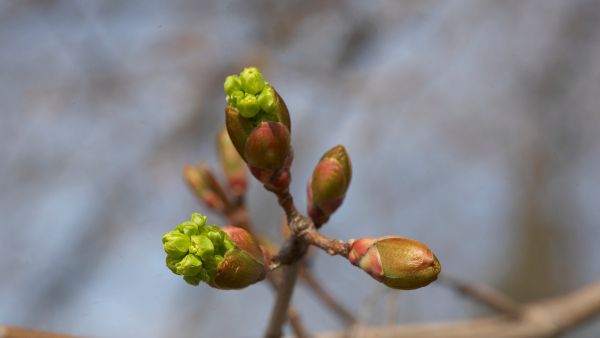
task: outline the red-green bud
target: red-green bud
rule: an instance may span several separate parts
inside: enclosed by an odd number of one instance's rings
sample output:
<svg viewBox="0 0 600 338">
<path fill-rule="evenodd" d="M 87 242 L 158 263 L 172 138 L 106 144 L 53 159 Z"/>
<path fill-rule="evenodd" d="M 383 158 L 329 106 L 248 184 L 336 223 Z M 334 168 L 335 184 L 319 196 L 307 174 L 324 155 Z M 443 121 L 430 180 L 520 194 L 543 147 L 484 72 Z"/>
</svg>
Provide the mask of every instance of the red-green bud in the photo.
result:
<svg viewBox="0 0 600 338">
<path fill-rule="evenodd" d="M 227 179 L 230 190 L 237 196 L 242 196 L 245 192 L 247 188 L 246 166 L 243 160 L 235 148 L 228 134 L 226 129 L 222 129 L 218 135 L 218 153 L 220 157 L 223 171 Z"/>
<path fill-rule="evenodd" d="M 183 176 L 187 184 L 197 197 L 210 208 L 219 211 L 223 211 L 229 202 L 227 196 L 209 168 L 205 164 L 201 163 L 195 166 L 189 165 L 185 165 L 183 171 Z"/>
<path fill-rule="evenodd" d="M 375 279 L 392 288 L 408 290 L 423 287 L 436 280 L 441 270 L 441 266 L 438 260 L 429 248 L 424 244 L 416 240 L 395 236 L 389 236 L 380 238 L 363 238 L 351 241 L 351 249 L 348 256 L 350 262 L 367 272 Z"/>
<path fill-rule="evenodd" d="M 167 267 L 174 273 L 182 276 L 185 281 L 193 285 L 197 285 L 203 281 L 213 287 L 221 289 L 240 289 L 264 279 L 267 265 L 262 250 L 255 239 L 245 230 L 238 227 L 226 226 L 221 229 L 213 225 L 205 225 L 207 218 L 199 214 L 194 214 L 190 221 L 183 222 L 174 229 L 163 236 L 163 248 L 167 254 L 166 263 Z"/>
<path fill-rule="evenodd" d="M 307 188 L 308 206 L 308 214 L 318 226 L 328 221 L 329 217 L 339 208 L 343 201 L 351 180 L 352 172 L 352 168 L 350 159 L 345 149 L 342 145 L 337 145 L 324 154 L 316 166 L 313 172 Z"/>
</svg>

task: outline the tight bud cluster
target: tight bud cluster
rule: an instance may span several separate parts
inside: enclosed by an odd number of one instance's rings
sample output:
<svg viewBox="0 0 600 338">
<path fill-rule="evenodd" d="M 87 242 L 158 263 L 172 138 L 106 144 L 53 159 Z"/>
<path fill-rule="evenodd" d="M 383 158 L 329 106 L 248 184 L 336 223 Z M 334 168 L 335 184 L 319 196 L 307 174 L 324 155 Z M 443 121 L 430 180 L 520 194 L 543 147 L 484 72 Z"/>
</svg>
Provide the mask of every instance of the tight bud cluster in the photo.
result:
<svg viewBox="0 0 600 338">
<path fill-rule="evenodd" d="M 162 241 L 164 250 L 167 254 L 166 265 L 174 274 L 181 275 L 188 284 L 197 285 L 203 281 L 213 287 L 221 289 L 239 289 L 262 280 L 265 275 L 265 264 L 262 252 L 258 245 L 247 231 L 237 227 L 227 226 L 222 229 L 213 225 L 206 225 L 206 217 L 200 214 L 194 213 L 190 220 L 179 224 L 175 229 L 164 234 Z"/>
</svg>

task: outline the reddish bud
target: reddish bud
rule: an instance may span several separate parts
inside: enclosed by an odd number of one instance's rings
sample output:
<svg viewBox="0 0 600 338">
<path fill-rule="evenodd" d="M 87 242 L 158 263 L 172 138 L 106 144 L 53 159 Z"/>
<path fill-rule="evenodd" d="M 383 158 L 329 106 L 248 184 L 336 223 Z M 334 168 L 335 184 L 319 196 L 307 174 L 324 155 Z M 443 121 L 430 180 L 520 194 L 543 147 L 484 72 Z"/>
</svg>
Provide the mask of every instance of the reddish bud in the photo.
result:
<svg viewBox="0 0 600 338">
<path fill-rule="evenodd" d="M 208 207 L 218 211 L 223 211 L 228 203 L 227 197 L 220 184 L 216 180 L 210 169 L 204 164 L 201 163 L 195 166 L 189 165 L 184 165 L 183 174 L 184 178 L 187 184 L 200 200 L 205 203 Z"/>
<path fill-rule="evenodd" d="M 213 279 L 208 283 L 213 287 L 221 289 L 240 289 L 264 279 L 267 269 L 263 252 L 254 238 L 245 230 L 241 228 L 232 226 L 224 226 L 222 229 L 236 246 L 229 250 L 218 265 Z"/>
<path fill-rule="evenodd" d="M 308 213 L 316 224 L 320 225 L 326 222 L 342 203 L 350 183 L 352 174 L 352 168 L 349 156 L 343 146 L 339 145 L 326 152 L 315 167 L 307 188 L 308 202 Z"/>
<path fill-rule="evenodd" d="M 364 238 L 352 241 L 348 258 L 351 263 L 359 267 L 379 281 L 392 288 L 408 290 L 423 287 L 434 281 L 441 270 L 440 263 L 430 249 L 421 242 L 411 239 L 395 236 L 389 236 L 380 238 Z"/>
</svg>

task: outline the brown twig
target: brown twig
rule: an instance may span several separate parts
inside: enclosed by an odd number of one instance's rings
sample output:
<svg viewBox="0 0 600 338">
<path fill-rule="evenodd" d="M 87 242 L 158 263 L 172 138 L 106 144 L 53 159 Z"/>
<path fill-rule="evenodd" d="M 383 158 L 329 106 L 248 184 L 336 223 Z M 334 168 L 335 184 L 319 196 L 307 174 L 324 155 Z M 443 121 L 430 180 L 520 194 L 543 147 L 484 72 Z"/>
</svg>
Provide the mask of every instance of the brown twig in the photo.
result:
<svg viewBox="0 0 600 338">
<path fill-rule="evenodd" d="M 446 275 L 442 275 L 438 279 L 441 285 L 450 287 L 462 294 L 469 296 L 478 301 L 491 308 L 504 313 L 515 318 L 522 316 L 522 309 L 520 305 L 506 295 L 495 289 L 489 286 L 481 284 L 464 282 L 452 277 Z"/>
<path fill-rule="evenodd" d="M 241 227 L 247 230 L 252 234 L 255 235 L 255 231 L 244 202 L 243 198 L 234 199 L 234 203 L 227 209 L 223 213 L 229 224 Z M 300 315 L 293 307 L 288 305 L 287 318 L 297 338 L 304 338 L 309 336 L 302 322 Z M 267 278 L 271 285 L 277 291 L 279 287 L 272 274 L 268 274 Z"/>
<path fill-rule="evenodd" d="M 286 319 L 291 298 L 294 288 L 299 268 L 299 263 L 297 261 L 291 264 L 281 266 L 282 280 L 278 290 L 275 303 L 273 307 L 270 319 L 265 335 L 266 338 L 278 338 L 282 336 L 282 326 Z"/>
<path fill-rule="evenodd" d="M 426 338 L 478 338 L 482 337 L 491 338 L 547 338 L 554 337 L 600 314 L 600 280 L 565 295 L 524 305 L 522 309 L 522 314 L 518 319 L 506 315 L 446 323 L 434 323 L 373 327 L 361 327 L 362 338 L 372 338 L 387 335 L 399 338 L 411 338 L 415 337 Z M 345 338 L 349 332 L 342 331 L 318 334 L 314 338 Z"/>
<path fill-rule="evenodd" d="M 306 283 L 307 286 L 309 286 L 310 290 L 314 292 L 318 299 L 324 304 L 334 313 L 341 319 L 348 324 L 353 324 L 357 322 L 357 321 L 353 314 L 338 302 L 329 292 L 325 290 L 319 282 L 315 278 L 312 273 L 307 267 L 303 266 L 300 273 L 301 280 Z"/>
<path fill-rule="evenodd" d="M 68 335 L 64 334 L 47 332 L 18 327 L 10 326 L 5 326 L 0 324 L 0 338 L 33 338 L 31 337 L 40 338 L 75 338 L 75 336 Z"/>
</svg>

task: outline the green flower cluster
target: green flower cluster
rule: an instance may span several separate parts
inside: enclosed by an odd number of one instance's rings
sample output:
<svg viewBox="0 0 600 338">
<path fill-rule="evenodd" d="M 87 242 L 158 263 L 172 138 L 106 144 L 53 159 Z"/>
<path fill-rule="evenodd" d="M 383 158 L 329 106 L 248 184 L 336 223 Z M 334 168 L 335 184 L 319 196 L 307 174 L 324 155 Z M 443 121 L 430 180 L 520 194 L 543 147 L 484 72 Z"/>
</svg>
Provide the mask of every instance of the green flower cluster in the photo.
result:
<svg viewBox="0 0 600 338">
<path fill-rule="evenodd" d="M 175 274 L 182 275 L 184 280 L 188 283 L 193 285 L 197 285 L 202 281 L 209 283 L 214 279 L 217 267 L 224 257 L 226 253 L 237 247 L 234 243 L 219 227 L 212 225 L 206 225 L 207 217 L 194 212 L 189 220 L 180 224 L 173 230 L 165 234 L 162 238 L 163 248 L 167 254 L 166 261 L 167 267 Z"/>
<path fill-rule="evenodd" d="M 274 90 L 264 78 L 260 71 L 255 67 L 247 67 L 239 75 L 231 75 L 226 78 L 224 84 L 224 89 L 227 95 L 227 101 L 231 106 L 235 107 L 244 118 L 250 119 L 256 124 L 266 121 L 277 121 L 276 115 L 278 107 L 276 94 Z"/>
</svg>

